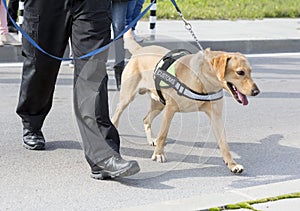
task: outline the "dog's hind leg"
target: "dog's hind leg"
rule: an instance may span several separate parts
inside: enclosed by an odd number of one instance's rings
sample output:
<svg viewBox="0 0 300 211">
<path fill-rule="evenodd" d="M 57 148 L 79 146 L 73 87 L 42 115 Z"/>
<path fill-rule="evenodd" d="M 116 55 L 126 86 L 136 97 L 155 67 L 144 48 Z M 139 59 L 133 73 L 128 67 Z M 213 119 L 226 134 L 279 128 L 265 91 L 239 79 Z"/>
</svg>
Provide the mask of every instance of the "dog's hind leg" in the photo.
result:
<svg viewBox="0 0 300 211">
<path fill-rule="evenodd" d="M 151 99 L 151 105 L 150 109 L 144 118 L 144 127 L 147 138 L 149 145 L 154 146 L 156 145 L 156 141 L 152 132 L 151 126 L 154 118 L 158 115 L 160 114 L 164 107 L 164 106 L 162 103 L 155 100 Z"/>
<path fill-rule="evenodd" d="M 112 118 L 112 122 L 116 128 L 117 127 L 118 127 L 120 117 L 123 112 L 130 103 L 131 102 L 133 101 L 138 91 L 138 89 L 137 89 L 140 79 L 140 75 L 137 74 L 132 76 L 130 77 L 132 78 L 125 80 L 124 81 L 122 77 L 122 84 L 120 92 L 119 102 L 116 109 L 114 114 Z"/>
<path fill-rule="evenodd" d="M 222 110 L 223 104 L 222 100 L 221 100 L 210 103 L 207 103 L 207 108 L 206 106 L 205 113 L 209 116 L 211 123 L 211 125 L 213 129 L 214 135 L 217 141 L 224 161 L 228 168 L 234 173 L 242 173 L 244 169 L 242 165 L 237 164 L 233 159 L 231 153 L 230 153 L 228 144 L 226 140 L 226 138 L 224 124 L 222 117 Z"/>
</svg>

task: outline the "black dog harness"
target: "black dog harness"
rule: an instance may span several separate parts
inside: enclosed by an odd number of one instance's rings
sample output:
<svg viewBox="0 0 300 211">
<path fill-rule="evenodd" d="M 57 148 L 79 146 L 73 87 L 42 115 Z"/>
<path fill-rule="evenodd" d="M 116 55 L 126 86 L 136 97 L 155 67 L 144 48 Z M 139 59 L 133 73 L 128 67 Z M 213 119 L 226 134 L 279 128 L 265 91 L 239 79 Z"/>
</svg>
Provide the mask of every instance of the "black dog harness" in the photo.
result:
<svg viewBox="0 0 300 211">
<path fill-rule="evenodd" d="M 217 92 L 211 93 L 199 93 L 187 87 L 184 83 L 180 82 L 176 76 L 175 69 L 176 60 L 177 60 L 183 56 L 190 54 L 190 52 L 186 50 L 181 49 L 177 49 L 167 53 L 159 62 L 156 66 L 154 72 L 154 78 L 156 90 L 161 102 L 165 105 L 166 103 L 165 99 L 162 94 L 161 88 L 173 88 L 177 91 L 178 95 L 184 96 L 190 99 L 200 101 L 213 101 L 221 99 L 223 96 L 223 91 L 222 89 Z"/>
</svg>

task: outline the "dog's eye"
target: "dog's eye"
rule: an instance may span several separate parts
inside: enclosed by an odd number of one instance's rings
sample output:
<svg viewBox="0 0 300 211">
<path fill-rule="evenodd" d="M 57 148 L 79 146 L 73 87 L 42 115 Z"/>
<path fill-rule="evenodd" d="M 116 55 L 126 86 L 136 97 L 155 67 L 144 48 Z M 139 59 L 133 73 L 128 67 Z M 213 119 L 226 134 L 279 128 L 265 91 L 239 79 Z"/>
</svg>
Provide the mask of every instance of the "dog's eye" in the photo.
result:
<svg viewBox="0 0 300 211">
<path fill-rule="evenodd" d="M 245 74 L 245 72 L 243 71 L 237 71 L 237 74 L 241 76 L 244 76 Z"/>
</svg>

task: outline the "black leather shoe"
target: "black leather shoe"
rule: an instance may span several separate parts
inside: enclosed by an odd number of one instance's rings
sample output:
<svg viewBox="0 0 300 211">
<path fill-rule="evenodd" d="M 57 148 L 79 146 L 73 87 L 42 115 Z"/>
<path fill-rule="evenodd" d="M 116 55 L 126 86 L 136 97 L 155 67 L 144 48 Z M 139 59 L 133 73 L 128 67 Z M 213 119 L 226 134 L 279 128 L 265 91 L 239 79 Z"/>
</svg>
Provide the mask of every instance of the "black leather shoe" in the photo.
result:
<svg viewBox="0 0 300 211">
<path fill-rule="evenodd" d="M 43 135 L 41 131 L 42 130 L 33 131 L 28 129 L 24 129 L 23 132 L 23 145 L 26 149 L 35 150 L 41 150 L 45 149 L 45 140 Z"/>
<path fill-rule="evenodd" d="M 137 162 L 135 161 L 127 161 L 123 159 L 118 155 L 114 155 L 114 156 L 108 158 L 104 160 L 99 163 L 97 163 L 98 169 L 93 169 L 91 175 L 92 178 L 101 180 L 111 178 L 120 177 L 124 177 L 133 175 L 139 172 L 140 168 Z"/>
</svg>

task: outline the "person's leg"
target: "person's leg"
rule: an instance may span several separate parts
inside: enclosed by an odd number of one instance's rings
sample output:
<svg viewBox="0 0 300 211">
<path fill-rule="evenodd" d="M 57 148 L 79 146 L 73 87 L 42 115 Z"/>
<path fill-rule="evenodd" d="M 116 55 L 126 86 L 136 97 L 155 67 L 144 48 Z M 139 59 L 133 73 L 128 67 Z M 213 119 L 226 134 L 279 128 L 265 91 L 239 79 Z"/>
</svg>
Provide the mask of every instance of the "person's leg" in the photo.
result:
<svg viewBox="0 0 300 211">
<path fill-rule="evenodd" d="M 143 5 L 145 1 L 146 0 L 136 0 L 136 2 L 134 10 L 132 16 L 132 20 L 134 20 L 137 16 L 138 18 L 138 16 L 141 12 Z M 131 28 L 134 30 L 135 30 L 135 28 L 137 24 L 136 24 Z"/>
<path fill-rule="evenodd" d="M 126 15 L 127 7 L 127 2 L 113 2 L 112 5 L 112 25 L 114 36 L 114 38 L 118 36 L 125 28 Z M 125 54 L 123 37 L 121 37 L 116 43 L 115 47 L 116 51 L 116 66 L 124 66 L 124 60 Z"/>
<path fill-rule="evenodd" d="M 126 25 L 128 25 L 140 14 L 144 0 L 133 0 L 128 2 L 128 5 L 126 17 Z M 137 42 L 141 42 L 144 40 L 141 38 L 136 36 L 135 29 L 135 28 L 137 24 L 136 22 L 132 27 L 132 32 L 131 32 L 134 38 Z"/>
<path fill-rule="evenodd" d="M 74 109 L 82 139 L 85 156 L 91 168 L 93 178 L 102 179 L 106 177 L 125 176 L 131 175 L 139 171 L 138 163 L 131 161 L 129 162 L 122 159 L 119 153 L 120 141 L 118 132 L 111 122 L 109 115 L 107 84 L 106 62 L 107 60 L 108 52 L 107 50 L 87 59 L 75 60 L 74 95 Z M 103 0 L 101 4 L 96 0 L 88 0 L 86 1 L 77 1 L 74 7 L 74 11 L 80 11 L 75 8 L 82 8 L 80 12 L 74 14 L 73 18 L 72 33 L 72 47 L 75 58 L 81 56 L 109 43 L 111 34 L 110 28 L 111 24 L 111 4 L 110 0 Z"/>
<path fill-rule="evenodd" d="M 14 21 L 16 22 L 18 17 L 19 0 L 9 0 L 8 7 L 8 12 Z M 9 32 L 17 33 L 17 29 L 14 26 L 12 22 L 8 16 L 7 15 L 8 28 Z"/>
<path fill-rule="evenodd" d="M 8 33 L 7 18 L 7 13 L 3 4 L 1 0 L 0 9 L 0 46 L 5 45 L 20 45 L 20 42 L 19 42 L 12 36 Z"/>
<path fill-rule="evenodd" d="M 1 34 L 6 34 L 8 33 L 7 22 L 7 14 L 4 6 L 1 0 L 0 7 L 0 34 L 3 35 Z"/>
<path fill-rule="evenodd" d="M 60 61 L 51 58 L 38 50 L 23 37 L 23 42 L 22 55 L 24 56 L 24 60 L 21 85 L 20 90 L 19 101 L 17 107 L 17 113 L 22 119 L 24 130 L 23 142 L 25 147 L 31 149 L 44 149 L 43 137 L 40 137 L 41 130 L 44 120 L 52 105 L 52 101 L 55 84 L 59 68 L 60 68 Z M 24 21 L 22 26 L 25 32 L 43 48 L 47 52 L 59 57 L 63 56 L 64 51 L 68 40 L 68 28 L 67 24 L 68 16 L 65 0 L 58 1 L 54 0 L 27 0 L 25 3 Z M 54 11 L 56 15 L 55 18 L 51 18 Z"/>
<path fill-rule="evenodd" d="M 127 6 L 127 2 L 112 2 L 112 26 L 114 35 L 114 39 L 116 37 L 124 30 L 125 26 L 126 18 Z M 124 58 L 125 60 L 125 56 L 124 41 L 122 36 L 121 38 L 117 40 L 114 44 L 115 52 L 115 66 L 114 64 L 115 77 L 118 91 L 120 89 L 121 81 L 121 76 L 125 65 Z"/>
<path fill-rule="evenodd" d="M 127 5 L 126 20 L 126 25 L 128 25 L 133 21 L 132 17 L 133 17 L 134 10 L 136 5 L 137 0 L 129 0 Z"/>
</svg>

